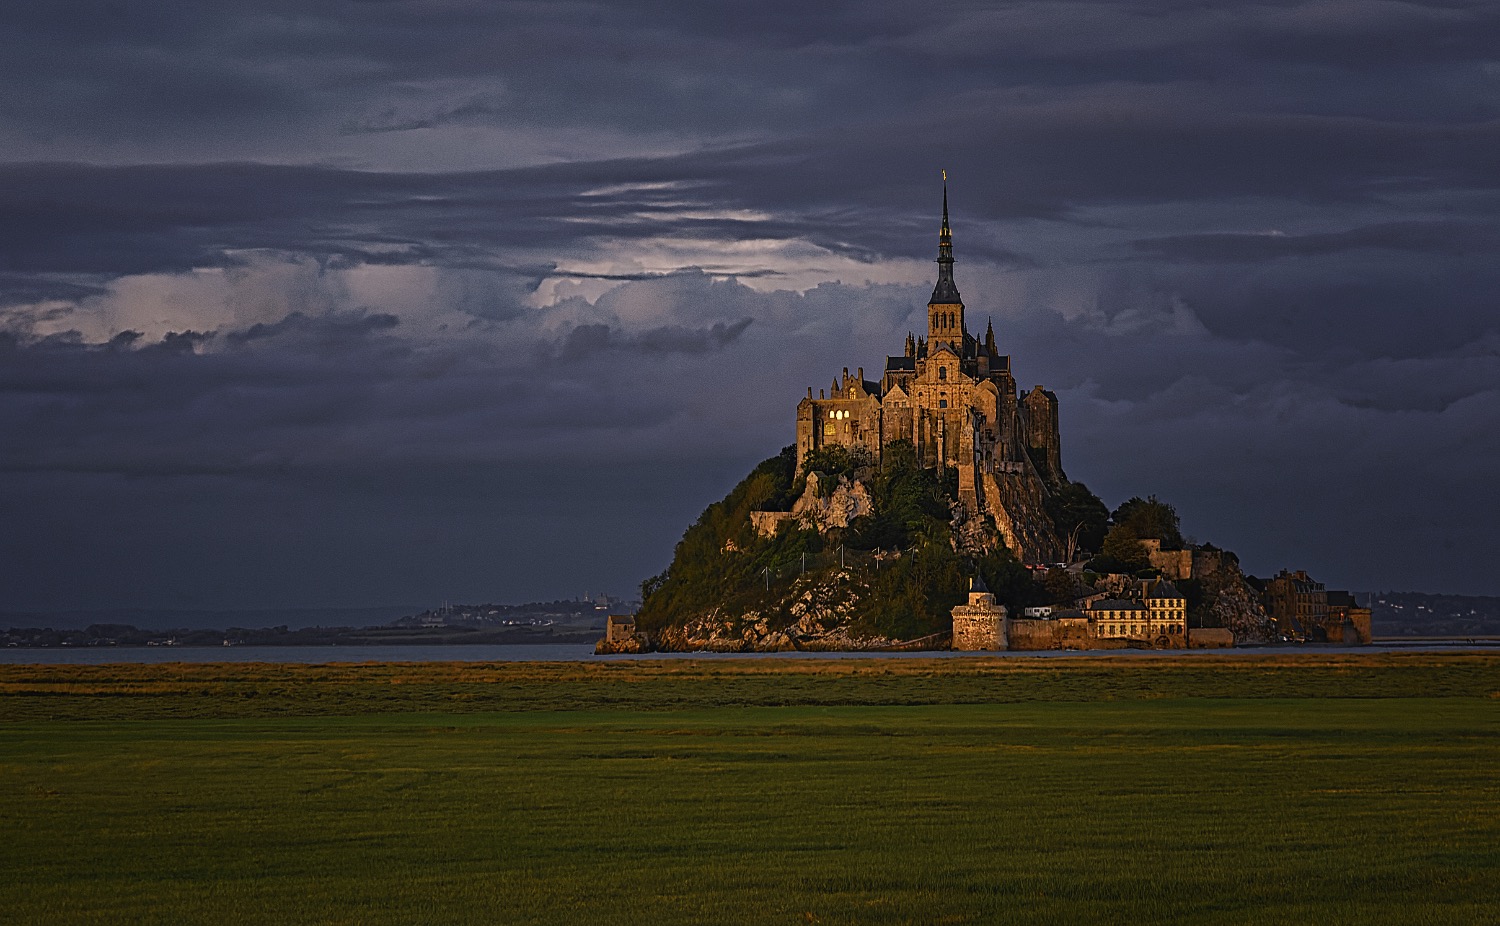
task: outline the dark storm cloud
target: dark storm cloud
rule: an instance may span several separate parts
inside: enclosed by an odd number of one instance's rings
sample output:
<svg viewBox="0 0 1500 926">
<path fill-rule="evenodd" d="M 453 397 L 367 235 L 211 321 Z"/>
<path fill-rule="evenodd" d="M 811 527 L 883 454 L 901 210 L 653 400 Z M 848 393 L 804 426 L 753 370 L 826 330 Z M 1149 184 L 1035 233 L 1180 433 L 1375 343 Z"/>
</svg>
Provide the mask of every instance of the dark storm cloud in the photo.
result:
<svg viewBox="0 0 1500 926">
<path fill-rule="evenodd" d="M 362 343 L 371 333 L 391 330 L 401 324 L 398 317 L 385 313 L 368 314 L 356 312 L 337 312 L 319 317 L 310 317 L 300 312 L 293 312 L 277 322 L 256 324 L 242 331 L 230 331 L 224 337 L 230 345 L 242 346 L 251 342 L 265 340 L 312 345 L 321 352 L 341 349 L 351 344 Z"/>
<path fill-rule="evenodd" d="M 1493 255 L 1500 251 L 1500 226 L 1469 222 L 1439 221 L 1415 221 L 1382 224 L 1329 233 L 1290 235 L 1284 233 L 1179 235 L 1133 242 L 1135 249 L 1151 256 L 1203 262 L 1254 262 L 1286 257 L 1325 255 L 1354 250 L 1380 250 L 1452 256 Z"/>
<path fill-rule="evenodd" d="M 580 367 L 564 375 L 540 375 L 527 359 L 472 346 L 417 350 L 392 335 L 398 323 L 390 316 L 349 312 L 314 318 L 294 313 L 275 323 L 222 333 L 174 332 L 152 342 L 128 331 L 100 346 L 60 337 L 0 345 L 0 430 L 26 440 L 0 443 L 0 469 L 10 472 L 91 472 L 131 476 L 210 475 L 262 478 L 280 472 L 333 466 L 410 465 L 419 458 L 451 461 L 520 453 L 550 441 L 559 418 L 576 431 L 646 429 L 669 413 L 641 395 L 597 392 L 604 373 Z"/>
<path fill-rule="evenodd" d="M 1298 85 L 1320 82 L 1328 94 L 1341 75 L 1355 73 L 1383 88 L 1414 79 L 1448 83 L 1447 106 L 1483 96 L 1451 76 L 1467 62 L 1491 60 L 1500 32 L 1500 17 L 1490 4 L 1310 3 L 1221 8 L 1197 3 L 821 4 L 815 12 L 803 4 L 582 3 L 378 4 L 256 2 L 225 6 L 176 2 L 106 5 L 55 1 L 9 7 L 0 21 L 0 72 L 17 90 L 4 98 L 7 112 L 49 133 L 168 135 L 181 126 L 230 135 L 276 120 L 417 130 L 444 123 L 487 119 L 532 124 L 611 124 L 635 131 L 684 129 L 712 136 L 735 132 L 805 130 L 836 120 L 926 109 L 931 100 L 994 84 L 1050 86 L 1116 82 L 1214 81 L 1252 99 L 1287 89 L 1278 69 L 1294 67 L 1323 72 L 1298 75 Z"/>
<path fill-rule="evenodd" d="M 1484 499 L 1500 424 L 1495 252 L 1500 241 L 1500 102 L 1495 85 L 1500 12 L 1493 4 L 1297 2 L 1241 6 L 1191 2 L 953 3 L 388 3 L 296 2 L 104 4 L 56 1 L 0 8 L 0 219 L 0 520 L 24 527 L 3 549 L 12 574 L 38 576 L 7 607 L 158 601 L 191 571 L 193 604 L 342 604 L 443 597 L 457 584 L 560 594 L 578 568 L 606 576 L 615 592 L 661 566 L 680 527 L 750 464 L 787 442 L 794 400 L 844 367 L 871 369 L 922 323 L 940 167 L 951 172 L 960 284 L 976 320 L 991 316 L 1021 379 L 1061 390 L 1068 469 L 1109 499 L 1158 491 L 1183 509 L 1190 531 L 1241 550 L 1254 569 L 1306 564 L 1335 583 L 1487 590 L 1479 526 L 1500 517 Z M 67 600 L 69 551 L 87 551 L 99 580 Z M 1405 558 L 1377 547 L 1396 522 Z M 264 574 L 285 579 L 275 603 L 259 590 Z M 565 566 L 578 543 L 594 543 L 587 566 Z"/>
<path fill-rule="evenodd" d="M 565 359 L 577 359 L 602 351 L 635 351 L 645 355 L 678 353 L 699 354 L 720 350 L 738 338 L 754 320 L 746 318 L 730 324 L 719 322 L 707 328 L 689 328 L 682 326 L 659 326 L 631 336 L 604 324 L 584 324 L 571 329 L 559 348 L 560 356 Z"/>
<path fill-rule="evenodd" d="M 220 165 L 97 168 L 78 165 L 11 165 L 0 167 L 0 244 L 10 273 L 135 273 L 231 264 L 234 251 L 273 248 L 355 262 L 492 265 L 505 247 L 565 255 L 601 238 L 693 237 L 726 240 L 798 237 L 862 261 L 921 254 L 929 234 L 916 220 L 930 211 L 913 186 L 885 196 L 886 176 L 926 174 L 931 122 L 665 158 L 443 175 L 384 174 L 323 168 Z M 1252 197 L 1279 197 L 1326 204 L 1455 189 L 1490 190 L 1500 187 L 1500 168 L 1491 153 L 1500 147 L 1500 124 L 1419 126 L 1321 117 L 1219 117 L 1154 102 L 1127 99 L 1101 111 L 1094 103 L 991 110 L 990 116 L 944 130 L 960 152 L 988 152 L 1005 169 L 992 173 L 970 153 L 951 158 L 970 180 L 963 206 L 969 220 L 1067 216 L 1089 206 Z M 1035 258 L 982 240 L 967 242 L 969 256 L 1026 265 Z M 764 210 L 765 218 L 682 214 L 684 208 Z M 1385 223 L 1385 238 L 1443 230 L 1417 224 Z M 869 171 L 851 175 L 841 166 L 862 159 L 875 161 Z M 603 181 L 618 185 L 613 193 L 593 191 Z M 1182 240 L 1153 246 L 1185 248 Z"/>
</svg>

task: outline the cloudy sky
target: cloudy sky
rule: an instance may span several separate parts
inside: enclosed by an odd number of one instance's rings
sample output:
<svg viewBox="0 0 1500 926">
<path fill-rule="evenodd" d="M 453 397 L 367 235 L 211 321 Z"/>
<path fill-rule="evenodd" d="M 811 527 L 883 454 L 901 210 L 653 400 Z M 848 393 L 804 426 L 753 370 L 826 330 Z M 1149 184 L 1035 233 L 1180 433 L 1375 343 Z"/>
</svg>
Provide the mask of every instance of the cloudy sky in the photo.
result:
<svg viewBox="0 0 1500 926">
<path fill-rule="evenodd" d="M 625 595 L 667 563 L 683 528 L 755 463 L 792 441 L 795 402 L 849 366 L 876 370 L 922 322 L 933 273 L 942 168 L 950 174 L 958 284 L 979 327 L 990 318 L 1024 389 L 1041 382 L 1060 393 L 1065 468 L 1111 504 L 1153 492 L 1178 506 L 1186 534 L 1236 550 L 1252 572 L 1304 566 L 1332 587 L 1500 593 L 1493 528 L 1500 520 L 1500 10 L 1494 3 L 1294 2 L 742 3 L 242 0 L 235 3 L 44 1 L 0 6 L 0 611 L 118 607 L 257 608 L 528 600 L 602 591 Z"/>
</svg>

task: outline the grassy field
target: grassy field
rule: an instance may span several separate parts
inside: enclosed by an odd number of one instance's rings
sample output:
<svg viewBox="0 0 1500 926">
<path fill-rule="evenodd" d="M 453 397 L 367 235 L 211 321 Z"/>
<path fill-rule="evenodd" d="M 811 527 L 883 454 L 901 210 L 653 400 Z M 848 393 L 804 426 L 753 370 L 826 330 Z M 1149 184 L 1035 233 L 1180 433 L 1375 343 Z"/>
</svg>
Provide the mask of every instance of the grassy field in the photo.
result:
<svg viewBox="0 0 1500 926">
<path fill-rule="evenodd" d="M 420 923 L 1496 923 L 1500 908 L 1500 657 L 1369 655 L 1353 656 L 690 662 L 357 666 L 0 666 L 0 920 L 9 923 L 235 922 Z"/>
</svg>

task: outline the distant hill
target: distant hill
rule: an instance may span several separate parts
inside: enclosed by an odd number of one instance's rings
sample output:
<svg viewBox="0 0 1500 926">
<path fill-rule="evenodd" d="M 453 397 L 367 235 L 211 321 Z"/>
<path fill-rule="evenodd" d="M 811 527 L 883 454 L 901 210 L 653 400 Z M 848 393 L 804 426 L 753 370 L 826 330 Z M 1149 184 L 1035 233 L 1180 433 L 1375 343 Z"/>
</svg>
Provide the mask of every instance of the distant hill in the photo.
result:
<svg viewBox="0 0 1500 926">
<path fill-rule="evenodd" d="M 143 630 L 200 629 L 255 628 L 285 626 L 291 629 L 311 627 L 352 627 L 382 624 L 422 611 L 421 605 L 397 605 L 361 608 L 322 608 L 235 610 L 183 609 L 124 609 L 72 610 L 41 612 L 0 611 L 0 629 L 49 627 L 58 630 L 81 630 L 93 625 L 129 625 Z"/>
<path fill-rule="evenodd" d="M 1424 636 L 1500 636 L 1500 597 L 1455 595 L 1415 592 L 1378 592 L 1370 596 L 1373 632 L 1378 637 Z"/>
</svg>

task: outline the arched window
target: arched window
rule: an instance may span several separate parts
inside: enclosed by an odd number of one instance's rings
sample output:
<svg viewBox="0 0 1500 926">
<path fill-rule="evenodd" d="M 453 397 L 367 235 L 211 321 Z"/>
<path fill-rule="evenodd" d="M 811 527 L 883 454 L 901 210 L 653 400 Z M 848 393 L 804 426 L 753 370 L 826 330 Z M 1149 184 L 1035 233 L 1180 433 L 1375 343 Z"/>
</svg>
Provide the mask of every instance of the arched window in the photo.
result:
<svg viewBox="0 0 1500 926">
<path fill-rule="evenodd" d="M 939 381 L 940 380 L 946 381 L 947 377 L 947 367 L 939 367 L 938 374 Z"/>
</svg>

